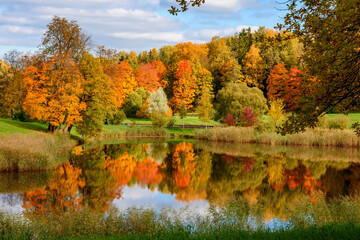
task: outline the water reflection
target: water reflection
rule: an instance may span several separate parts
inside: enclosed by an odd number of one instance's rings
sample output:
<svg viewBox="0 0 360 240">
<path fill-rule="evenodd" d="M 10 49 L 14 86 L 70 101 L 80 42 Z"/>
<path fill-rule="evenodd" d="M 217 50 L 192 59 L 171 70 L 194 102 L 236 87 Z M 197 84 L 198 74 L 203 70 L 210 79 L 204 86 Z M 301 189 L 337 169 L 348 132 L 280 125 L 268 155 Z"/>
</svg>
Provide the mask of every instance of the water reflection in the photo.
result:
<svg viewBox="0 0 360 240">
<path fill-rule="evenodd" d="M 225 206 L 228 202 L 244 198 L 249 206 L 258 206 L 259 213 L 266 222 L 276 218 L 287 219 L 285 208 L 296 208 L 297 200 L 308 199 L 314 202 L 318 201 L 319 196 L 326 199 L 355 194 L 360 190 L 360 166 L 357 162 L 357 153 L 353 150 L 325 148 L 321 150 L 314 148 L 299 148 L 246 145 L 228 145 L 204 143 L 199 142 L 195 144 L 187 142 L 174 143 L 168 142 L 158 142 L 156 143 L 130 143 L 88 146 L 84 150 L 81 146 L 74 149 L 72 156 L 69 162 L 50 174 L 30 175 L 26 178 L 22 177 L 0 175 L 0 187 L 1 193 L 21 193 L 24 213 L 29 217 L 43 216 L 48 213 L 65 213 L 71 210 L 87 208 L 99 213 L 105 213 L 112 207 L 121 208 L 133 204 L 144 203 L 154 201 L 151 206 L 161 207 L 158 203 L 174 205 L 174 201 L 196 208 L 207 205 L 214 206 Z M 128 196 L 133 196 L 138 193 L 137 202 Z M 337 153 L 339 160 L 332 154 L 337 151 L 344 154 Z M 20 187 L 23 182 L 27 182 L 26 187 Z M 194 200 L 202 204 L 194 204 Z"/>
</svg>

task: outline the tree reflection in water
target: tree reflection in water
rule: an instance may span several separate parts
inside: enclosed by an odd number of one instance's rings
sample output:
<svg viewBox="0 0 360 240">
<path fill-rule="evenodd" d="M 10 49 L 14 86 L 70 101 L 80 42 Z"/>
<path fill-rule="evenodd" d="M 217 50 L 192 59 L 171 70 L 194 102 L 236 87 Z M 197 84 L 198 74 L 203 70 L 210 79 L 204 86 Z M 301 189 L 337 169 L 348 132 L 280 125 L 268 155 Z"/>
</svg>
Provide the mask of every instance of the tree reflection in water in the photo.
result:
<svg viewBox="0 0 360 240">
<path fill-rule="evenodd" d="M 88 147 L 83 151 L 79 147 L 74 150 L 70 162 L 62 166 L 52 173 L 52 177 L 44 182 L 44 186 L 28 190 L 24 193 L 22 205 L 28 217 L 50 213 L 65 213 L 69 211 L 87 208 L 99 213 L 105 213 L 110 210 L 112 200 L 122 198 L 124 188 L 130 188 L 135 185 L 165 194 L 173 194 L 178 201 L 187 202 L 199 200 L 206 200 L 213 206 L 225 206 L 231 201 L 242 199 L 250 206 L 255 206 L 264 221 L 268 221 L 274 218 L 286 219 L 286 209 L 295 209 L 297 201 L 304 199 L 309 199 L 315 203 L 319 198 L 335 198 L 346 195 L 352 195 L 358 193 L 360 189 L 360 165 L 355 162 L 347 161 L 328 161 L 320 158 L 308 159 L 311 153 L 303 154 L 297 154 L 298 150 L 289 148 L 278 151 L 268 148 L 264 150 L 251 146 L 247 150 L 242 146 L 228 150 L 208 145 L 194 144 L 187 142 L 174 143 L 161 142 L 157 143 L 128 143 Z M 315 149 L 315 155 L 319 155 L 319 150 Z M 305 160 L 301 160 L 299 156 L 306 156 Z M 355 156 L 352 152 L 349 160 Z"/>
</svg>

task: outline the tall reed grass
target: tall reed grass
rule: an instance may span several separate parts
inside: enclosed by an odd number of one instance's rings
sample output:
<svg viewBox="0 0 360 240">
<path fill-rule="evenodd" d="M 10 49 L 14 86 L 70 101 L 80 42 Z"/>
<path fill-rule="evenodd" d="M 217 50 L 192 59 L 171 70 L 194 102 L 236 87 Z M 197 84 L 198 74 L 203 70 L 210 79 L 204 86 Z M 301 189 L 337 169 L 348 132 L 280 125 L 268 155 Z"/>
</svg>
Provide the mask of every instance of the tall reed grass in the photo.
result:
<svg viewBox="0 0 360 240">
<path fill-rule="evenodd" d="M 22 134 L 2 135 L 0 141 L 0 171 L 16 172 L 27 171 L 39 171 L 52 169 L 65 162 L 68 161 L 70 152 L 76 141 L 71 140 L 69 136 L 65 134 L 59 134 L 32 133 L 30 134 Z"/>
<path fill-rule="evenodd" d="M 360 234 L 360 218 L 359 197 L 350 198 L 346 197 L 340 199 L 327 201 L 319 199 L 314 200 L 308 199 L 299 200 L 297 207 L 287 207 L 287 218 L 283 220 L 282 224 L 274 228 L 270 228 L 269 225 L 263 224 L 266 217 L 262 213 L 261 204 L 251 205 L 243 198 L 226 207 L 216 208 L 210 207 L 205 215 L 193 215 L 190 218 L 186 208 L 179 211 L 170 208 L 161 210 L 132 208 L 122 211 L 113 210 L 105 215 L 84 210 L 78 211 L 71 211 L 61 215 L 50 214 L 42 218 L 27 218 L 20 214 L 10 214 L 0 211 L 0 239 L 7 239 L 236 239 L 287 239 L 291 238 L 300 239 L 311 239 L 315 236 L 319 239 L 333 239 L 334 236 L 343 239 L 353 239 Z"/>
<path fill-rule="evenodd" d="M 307 131 L 283 136 L 274 132 L 268 132 L 256 133 L 253 128 L 229 127 L 224 128 L 214 128 L 195 132 L 195 138 L 207 140 L 211 141 L 226 142 L 249 143 L 257 143 L 275 145 L 293 145 L 316 146 L 330 146 L 353 147 L 359 147 L 359 139 L 353 131 L 346 129 L 342 130 L 338 129 L 321 129 L 323 128 L 308 129 Z"/>
</svg>

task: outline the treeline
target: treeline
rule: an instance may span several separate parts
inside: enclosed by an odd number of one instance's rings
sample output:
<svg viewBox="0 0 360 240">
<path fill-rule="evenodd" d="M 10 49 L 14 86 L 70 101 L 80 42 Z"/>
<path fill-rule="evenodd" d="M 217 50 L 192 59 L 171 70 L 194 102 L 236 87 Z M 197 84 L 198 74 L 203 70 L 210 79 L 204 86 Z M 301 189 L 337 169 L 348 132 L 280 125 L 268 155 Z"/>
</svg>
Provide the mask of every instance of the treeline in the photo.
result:
<svg viewBox="0 0 360 240">
<path fill-rule="evenodd" d="M 49 123 L 49 130 L 53 132 L 56 128 L 70 131 L 73 125 L 77 123 L 77 128 L 80 133 L 95 135 L 101 131 L 103 123 L 117 123 L 126 117 L 148 118 L 150 115 L 148 98 L 161 87 L 167 96 L 154 97 L 153 105 L 162 102 L 154 109 L 162 109 L 161 114 L 169 117 L 174 112 L 178 112 L 182 109 L 202 112 L 208 119 L 212 108 L 212 102 L 218 111 L 217 118 L 224 118 L 228 112 L 239 118 L 243 114 L 251 115 L 253 110 L 259 115 L 264 113 L 264 100 L 260 99 L 261 111 L 255 111 L 259 104 L 252 105 L 252 96 L 248 87 L 260 89 L 256 94 L 264 95 L 267 100 L 282 99 L 285 109 L 291 111 L 297 108 L 297 97 L 309 93 L 309 87 L 303 87 L 302 78 L 305 68 L 301 60 L 303 45 L 289 32 L 278 32 L 262 27 L 252 33 L 250 27 L 228 37 L 214 37 L 209 43 L 199 44 L 188 42 L 165 46 L 140 53 L 119 51 L 100 46 L 95 49 L 90 48 L 90 37 L 85 34 L 76 22 L 55 16 L 50 23 L 37 53 L 28 56 L 15 50 L 4 55 L 4 59 L 0 63 L 0 111 L 2 116 L 25 120 L 29 118 Z M 244 84 L 240 89 L 249 98 L 236 112 L 223 106 L 234 98 L 240 98 L 234 93 L 228 94 L 231 89 L 225 91 L 224 87 L 233 85 Z"/>
</svg>

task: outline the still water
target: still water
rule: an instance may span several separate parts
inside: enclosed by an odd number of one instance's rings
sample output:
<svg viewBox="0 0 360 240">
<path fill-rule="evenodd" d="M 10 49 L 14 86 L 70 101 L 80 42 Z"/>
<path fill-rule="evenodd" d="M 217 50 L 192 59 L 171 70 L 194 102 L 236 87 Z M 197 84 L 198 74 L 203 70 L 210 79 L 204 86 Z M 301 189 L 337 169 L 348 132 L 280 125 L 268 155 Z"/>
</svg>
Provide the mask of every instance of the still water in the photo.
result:
<svg viewBox="0 0 360 240">
<path fill-rule="evenodd" d="M 360 191 L 360 155 L 358 149 L 293 147 L 279 146 L 229 144 L 190 141 L 192 142 L 158 140 L 142 140 L 111 144 L 101 144 L 76 147 L 69 157 L 69 161 L 51 172 L 8 174 L 0 174 L 0 211 L 40 215 L 50 212 L 64 213 L 72 209 L 89 209 L 98 213 L 106 213 L 112 209 L 124 210 L 133 207 L 159 209 L 167 208 L 180 209 L 186 208 L 194 215 L 205 215 L 209 207 L 220 207 L 241 198 L 250 206 L 262 205 L 260 209 L 264 222 L 273 223 L 287 218 L 284 206 L 296 208 L 296 204 L 299 199 L 309 199 L 314 202 L 319 198 L 332 199 L 355 194 Z"/>
</svg>

